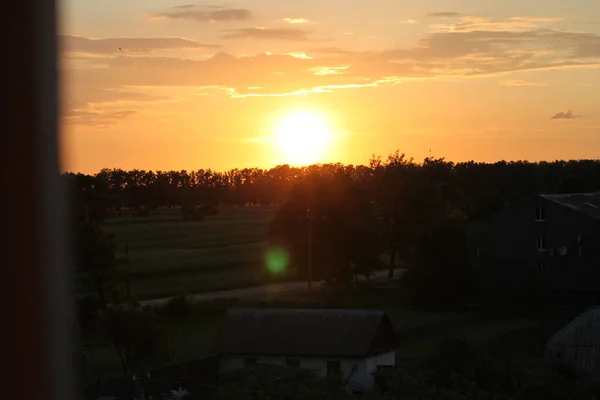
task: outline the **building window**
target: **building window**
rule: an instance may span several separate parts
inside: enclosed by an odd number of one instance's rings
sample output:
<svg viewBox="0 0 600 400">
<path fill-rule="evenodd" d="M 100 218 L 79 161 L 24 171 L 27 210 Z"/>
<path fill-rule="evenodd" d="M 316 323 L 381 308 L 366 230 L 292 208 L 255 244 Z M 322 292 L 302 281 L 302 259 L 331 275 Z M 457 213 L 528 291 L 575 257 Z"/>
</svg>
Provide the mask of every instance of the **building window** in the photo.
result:
<svg viewBox="0 0 600 400">
<path fill-rule="evenodd" d="M 537 240 L 537 250 L 542 252 L 546 250 L 545 236 L 539 236 Z"/>
<path fill-rule="evenodd" d="M 257 363 L 257 359 L 255 358 L 245 358 L 244 361 L 244 366 L 247 367 L 255 366 Z"/>
<path fill-rule="evenodd" d="M 300 367 L 300 360 L 298 359 L 286 359 L 286 365 L 290 367 Z"/>
<path fill-rule="evenodd" d="M 480 259 L 480 249 L 481 248 L 477 247 L 476 256 L 477 259 Z"/>
<path fill-rule="evenodd" d="M 536 216 L 535 220 L 538 221 L 545 221 L 546 217 L 545 208 L 542 206 L 537 206 L 536 209 Z"/>
<path fill-rule="evenodd" d="M 579 243 L 580 245 L 581 241 L 581 234 L 578 234 L 577 237 L 577 243 Z"/>
<path fill-rule="evenodd" d="M 341 371 L 341 365 L 339 361 L 327 361 L 327 376 L 330 377 L 335 376 L 339 376 Z"/>
</svg>

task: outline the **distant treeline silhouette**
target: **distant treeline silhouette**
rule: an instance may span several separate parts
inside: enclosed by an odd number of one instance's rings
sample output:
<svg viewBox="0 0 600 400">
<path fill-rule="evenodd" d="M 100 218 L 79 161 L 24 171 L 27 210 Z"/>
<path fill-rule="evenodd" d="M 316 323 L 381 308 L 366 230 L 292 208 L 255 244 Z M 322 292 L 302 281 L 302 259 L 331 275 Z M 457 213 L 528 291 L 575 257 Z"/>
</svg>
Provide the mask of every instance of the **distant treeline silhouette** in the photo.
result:
<svg viewBox="0 0 600 400">
<path fill-rule="evenodd" d="M 422 162 L 418 163 L 396 152 L 384 160 L 374 156 L 367 166 L 344 165 L 340 163 L 296 167 L 282 165 L 269 169 L 247 168 L 219 172 L 211 170 L 183 171 L 155 171 L 111 169 L 104 169 L 93 175 L 66 173 L 71 193 L 77 204 L 90 210 L 119 210 L 125 208 L 150 210 L 165 207 L 178 207 L 208 205 L 282 205 L 294 187 L 317 177 L 327 177 L 351 180 L 366 191 L 371 196 L 392 196 L 391 192 L 412 190 L 416 191 L 425 186 L 433 186 L 447 200 L 455 204 L 458 196 L 462 203 L 460 207 L 471 219 L 490 213 L 507 204 L 537 193 L 580 192 L 600 190 L 600 160 L 537 162 L 518 161 L 489 163 L 469 162 L 453 163 L 443 159 L 427 158 Z"/>
<path fill-rule="evenodd" d="M 410 286 L 415 299 L 448 306 L 467 295 L 472 284 L 466 245 L 466 230 L 468 222 L 539 193 L 568 193 L 600 191 L 600 160 L 540 162 L 452 163 L 439 158 L 427 158 L 422 162 L 416 162 L 397 152 L 384 159 L 374 156 L 366 166 L 328 164 L 305 167 L 278 166 L 269 170 L 247 169 L 216 172 L 211 170 L 185 171 L 152 171 L 105 169 L 94 175 L 65 174 L 73 200 L 74 214 L 79 222 L 78 241 L 83 255 L 79 264 L 88 268 L 100 265 L 97 282 L 103 282 L 105 267 L 117 264 L 112 237 L 103 237 L 101 226 L 109 213 L 128 208 L 135 209 L 141 218 L 161 207 L 179 207 L 185 220 L 198 220 L 217 211 L 217 205 L 279 205 L 268 232 L 268 240 L 272 247 L 281 249 L 290 257 L 287 266 L 295 269 L 299 277 L 330 282 L 347 282 L 356 274 L 368 275 L 374 269 L 388 266 L 391 277 L 399 261 L 410 270 L 403 281 Z M 390 258 L 385 264 L 380 257 L 385 254 Z"/>
</svg>

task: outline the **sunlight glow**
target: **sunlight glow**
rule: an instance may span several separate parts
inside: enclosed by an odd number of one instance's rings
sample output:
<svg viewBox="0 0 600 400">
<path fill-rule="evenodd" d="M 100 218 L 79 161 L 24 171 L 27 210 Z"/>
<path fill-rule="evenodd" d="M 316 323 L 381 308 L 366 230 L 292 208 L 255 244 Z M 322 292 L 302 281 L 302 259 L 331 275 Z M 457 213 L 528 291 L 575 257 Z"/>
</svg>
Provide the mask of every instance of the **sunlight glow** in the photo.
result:
<svg viewBox="0 0 600 400">
<path fill-rule="evenodd" d="M 328 122 L 321 114 L 316 111 L 310 110 L 297 110 L 280 117 L 276 124 L 274 131 L 274 140 L 276 148 L 285 163 L 296 165 L 307 165 L 322 162 L 324 157 L 329 150 L 334 134 Z"/>
</svg>

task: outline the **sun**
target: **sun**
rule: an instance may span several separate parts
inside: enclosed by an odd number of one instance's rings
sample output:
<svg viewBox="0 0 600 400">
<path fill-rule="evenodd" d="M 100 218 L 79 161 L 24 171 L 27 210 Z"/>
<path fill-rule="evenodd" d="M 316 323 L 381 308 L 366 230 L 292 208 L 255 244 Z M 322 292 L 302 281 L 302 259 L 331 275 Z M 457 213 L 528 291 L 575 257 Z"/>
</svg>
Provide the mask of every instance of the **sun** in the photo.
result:
<svg viewBox="0 0 600 400">
<path fill-rule="evenodd" d="M 292 112 L 285 114 L 278 119 L 275 125 L 274 132 L 274 140 L 276 148 L 282 160 L 286 163 L 294 165 L 307 165 L 322 162 L 329 149 L 334 136 L 333 132 L 327 120 L 323 115 L 316 111 L 310 110 L 297 110 Z"/>
</svg>

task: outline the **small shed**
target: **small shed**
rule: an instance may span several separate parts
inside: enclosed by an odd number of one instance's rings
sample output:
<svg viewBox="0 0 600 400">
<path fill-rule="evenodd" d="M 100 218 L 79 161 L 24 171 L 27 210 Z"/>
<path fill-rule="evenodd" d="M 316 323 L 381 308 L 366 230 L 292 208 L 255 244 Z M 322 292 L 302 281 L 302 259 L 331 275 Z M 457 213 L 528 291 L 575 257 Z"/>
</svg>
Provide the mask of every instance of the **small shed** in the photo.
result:
<svg viewBox="0 0 600 400">
<path fill-rule="evenodd" d="M 559 331 L 548 340 L 546 348 L 546 357 L 551 361 L 564 363 L 575 371 L 580 378 L 585 381 L 600 381 L 600 307 L 592 307 L 576 318 Z"/>
<path fill-rule="evenodd" d="M 398 345 L 392 324 L 386 313 L 382 311 L 334 309 L 229 309 L 215 340 L 215 351 L 220 355 L 219 370 L 222 374 L 259 364 L 269 364 L 295 367 L 313 370 L 321 377 L 335 376 L 340 378 L 343 383 L 351 387 L 370 388 L 374 385 L 374 374 L 378 370 L 395 367 L 395 350 Z"/>
</svg>

